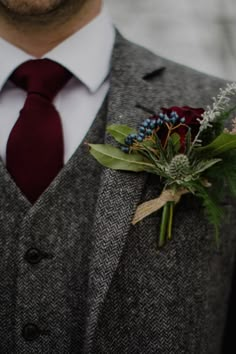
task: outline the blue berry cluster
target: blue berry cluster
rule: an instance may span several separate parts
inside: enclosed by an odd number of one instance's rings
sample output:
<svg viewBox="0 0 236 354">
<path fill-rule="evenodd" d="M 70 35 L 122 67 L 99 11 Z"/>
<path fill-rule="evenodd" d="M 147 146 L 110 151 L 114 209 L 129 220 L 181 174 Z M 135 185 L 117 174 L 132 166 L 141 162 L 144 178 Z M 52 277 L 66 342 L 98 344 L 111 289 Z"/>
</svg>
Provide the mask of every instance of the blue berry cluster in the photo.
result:
<svg viewBox="0 0 236 354">
<path fill-rule="evenodd" d="M 129 153 L 130 149 L 130 148 L 134 143 L 139 142 L 139 143 L 143 142 L 146 138 L 151 136 L 156 129 L 166 123 L 169 123 L 173 125 L 181 123 L 185 123 L 185 118 L 179 118 L 178 114 L 175 111 L 171 112 L 170 117 L 166 114 L 160 112 L 157 116 L 153 116 L 150 120 L 150 118 L 146 119 L 140 126 L 138 130 L 138 134 L 130 134 L 126 137 L 125 142 L 126 146 L 121 146 L 121 150 L 124 152 Z"/>
</svg>

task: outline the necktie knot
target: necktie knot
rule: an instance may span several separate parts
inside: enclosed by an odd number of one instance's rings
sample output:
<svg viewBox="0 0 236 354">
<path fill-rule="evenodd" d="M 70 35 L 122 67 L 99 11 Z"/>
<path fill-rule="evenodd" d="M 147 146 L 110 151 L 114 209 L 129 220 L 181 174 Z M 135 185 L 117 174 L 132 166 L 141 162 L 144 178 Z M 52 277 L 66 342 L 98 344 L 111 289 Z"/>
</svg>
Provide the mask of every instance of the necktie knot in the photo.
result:
<svg viewBox="0 0 236 354">
<path fill-rule="evenodd" d="M 72 76 L 72 75 L 69 71 L 59 64 L 51 60 L 47 59 L 37 59 L 33 60 L 30 60 L 20 65 L 13 73 L 9 79 L 17 86 L 25 90 L 28 94 L 35 93 L 47 98 L 51 101 L 56 96 L 58 92 L 62 89 Z"/>
</svg>

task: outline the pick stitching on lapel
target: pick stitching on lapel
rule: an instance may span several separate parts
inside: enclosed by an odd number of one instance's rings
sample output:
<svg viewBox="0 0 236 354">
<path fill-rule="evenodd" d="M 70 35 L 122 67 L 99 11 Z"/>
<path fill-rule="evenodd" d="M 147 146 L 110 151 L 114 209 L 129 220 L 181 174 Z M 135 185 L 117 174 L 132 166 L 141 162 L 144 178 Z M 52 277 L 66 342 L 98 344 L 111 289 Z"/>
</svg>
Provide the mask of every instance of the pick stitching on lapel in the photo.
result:
<svg viewBox="0 0 236 354">
<path fill-rule="evenodd" d="M 138 173 L 115 171 L 104 168 L 101 177 L 101 183 L 100 190 L 96 207 L 95 220 L 93 227 L 93 231 L 94 243 L 90 261 L 88 291 L 88 313 L 86 330 L 85 353 L 90 353 L 92 349 L 92 343 L 95 332 L 100 310 L 108 290 L 115 271 L 118 265 L 122 250 L 131 226 L 131 221 L 145 184 L 147 175 L 144 173 Z M 136 107 L 137 102 L 145 104 L 145 101 L 153 95 L 151 85 L 142 79 L 147 73 L 162 67 L 161 62 L 157 62 L 157 58 L 150 53 L 153 57 L 153 63 L 149 60 L 138 63 L 139 54 L 132 51 L 132 44 L 125 40 L 117 33 L 116 43 L 113 54 L 111 83 L 108 110 L 108 124 L 124 124 L 132 126 L 136 128 L 147 115 Z M 106 134 L 105 143 L 109 142 L 109 138 Z"/>
</svg>

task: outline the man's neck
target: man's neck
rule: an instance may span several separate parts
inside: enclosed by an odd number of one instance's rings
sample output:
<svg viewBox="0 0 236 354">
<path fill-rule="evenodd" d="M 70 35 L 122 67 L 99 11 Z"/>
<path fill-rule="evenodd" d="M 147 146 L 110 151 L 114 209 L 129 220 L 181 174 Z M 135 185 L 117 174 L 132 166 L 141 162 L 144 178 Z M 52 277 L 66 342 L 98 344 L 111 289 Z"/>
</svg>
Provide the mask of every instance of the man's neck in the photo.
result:
<svg viewBox="0 0 236 354">
<path fill-rule="evenodd" d="M 40 26 L 35 26 L 31 24 L 21 23 L 20 24 L 13 21 L 9 21 L 5 18 L 0 18 L 0 36 L 7 41 L 33 56 L 39 58 L 41 57 L 59 44 L 71 35 L 82 28 L 90 22 L 101 12 L 101 1 L 96 1 L 94 6 L 94 1 L 92 7 L 89 0 L 80 11 L 61 23 L 52 23 Z"/>
</svg>

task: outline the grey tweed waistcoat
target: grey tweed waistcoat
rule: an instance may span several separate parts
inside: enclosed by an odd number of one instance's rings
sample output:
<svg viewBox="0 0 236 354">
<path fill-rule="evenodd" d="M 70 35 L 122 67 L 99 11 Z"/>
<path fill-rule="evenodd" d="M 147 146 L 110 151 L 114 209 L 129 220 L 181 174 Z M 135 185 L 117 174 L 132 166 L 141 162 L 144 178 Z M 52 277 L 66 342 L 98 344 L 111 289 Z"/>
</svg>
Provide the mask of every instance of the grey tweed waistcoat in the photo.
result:
<svg viewBox="0 0 236 354">
<path fill-rule="evenodd" d="M 131 225 L 132 218 L 139 203 L 159 196 L 162 187 L 159 178 L 143 173 L 134 173 L 101 168 L 89 155 L 86 147 L 82 145 L 60 174 L 32 208 L 14 184 L 2 164 L 0 164 L 0 319 L 0 352 L 35 354 L 53 353 L 114 354 L 228 354 L 227 345 L 231 339 L 235 353 L 234 328 L 235 318 L 234 291 L 231 295 L 232 302 L 229 307 L 231 285 L 236 283 L 233 278 L 236 244 L 236 201 L 226 196 L 223 204 L 226 214 L 220 233 L 221 241 L 220 248 L 216 251 L 213 230 L 208 224 L 200 204 L 190 195 L 186 195 L 176 207 L 173 228 L 173 240 L 160 250 L 156 250 L 161 215 L 158 211 L 136 225 Z M 125 40 L 117 33 L 112 61 L 110 88 L 107 105 L 107 124 L 125 124 L 135 128 L 147 117 L 145 110 L 157 111 L 162 107 L 179 106 L 206 107 L 225 82 L 159 57 L 140 47 Z M 102 112 L 94 124 L 86 140 L 93 142 L 102 141 L 106 122 Z M 104 142 L 109 142 L 109 136 L 105 134 Z"/>
<path fill-rule="evenodd" d="M 100 173 L 101 169 L 88 152 L 88 147 L 82 143 L 60 173 L 40 198 L 33 206 L 26 200 L 10 178 L 2 163 L 0 167 L 0 195 L 1 210 L 0 219 L 0 312 L 0 353 L 82 353 L 85 326 L 88 259 L 91 239 L 91 229 L 99 184 Z M 106 99 L 84 141 L 85 142 L 103 143 L 104 135 L 106 120 Z"/>
</svg>

